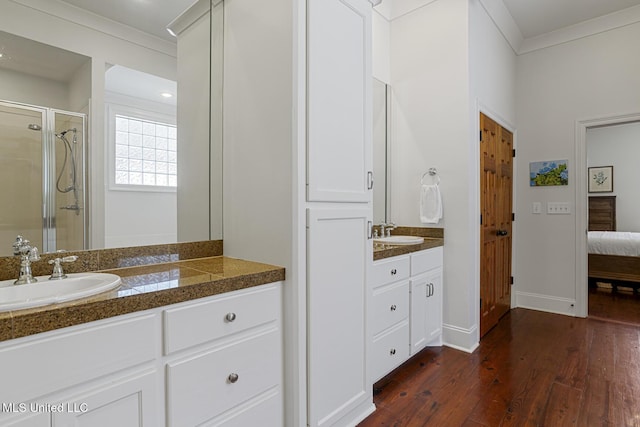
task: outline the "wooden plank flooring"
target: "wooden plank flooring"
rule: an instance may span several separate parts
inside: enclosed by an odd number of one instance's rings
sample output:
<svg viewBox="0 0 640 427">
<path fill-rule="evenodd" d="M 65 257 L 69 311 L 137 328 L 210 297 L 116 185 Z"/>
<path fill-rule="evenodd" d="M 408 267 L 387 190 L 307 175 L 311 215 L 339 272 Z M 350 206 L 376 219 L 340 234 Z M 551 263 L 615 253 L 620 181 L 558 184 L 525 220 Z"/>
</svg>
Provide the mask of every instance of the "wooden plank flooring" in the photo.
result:
<svg viewBox="0 0 640 427">
<path fill-rule="evenodd" d="M 378 409 L 358 427 L 383 426 L 403 427 L 434 426 L 612 426 L 640 426 L 640 327 L 591 319 L 583 319 L 523 309 L 514 309 L 482 340 L 479 347 L 472 355 L 446 347 L 425 349 L 374 386 L 374 400 Z"/>
</svg>

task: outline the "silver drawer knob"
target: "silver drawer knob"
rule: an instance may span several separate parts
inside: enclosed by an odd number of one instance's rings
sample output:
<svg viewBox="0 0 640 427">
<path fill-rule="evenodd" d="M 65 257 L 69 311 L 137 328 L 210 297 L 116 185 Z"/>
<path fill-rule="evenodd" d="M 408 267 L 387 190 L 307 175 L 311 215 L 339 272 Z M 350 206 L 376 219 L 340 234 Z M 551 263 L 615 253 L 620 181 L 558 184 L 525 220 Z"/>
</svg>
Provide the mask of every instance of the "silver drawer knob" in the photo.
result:
<svg viewBox="0 0 640 427">
<path fill-rule="evenodd" d="M 232 312 L 228 313 L 227 313 L 225 317 L 226 321 L 231 322 L 233 322 L 236 318 L 236 314 Z"/>
<path fill-rule="evenodd" d="M 392 311 L 396 311 L 397 308 L 395 304 L 393 304 L 392 306 L 391 304 L 390 310 Z"/>
<path fill-rule="evenodd" d="M 230 373 L 227 379 L 229 383 L 235 383 L 238 381 L 239 377 L 237 373 Z"/>
<path fill-rule="evenodd" d="M 396 349 L 394 348 L 393 347 L 390 351 L 390 355 L 395 355 L 396 353 Z"/>
</svg>

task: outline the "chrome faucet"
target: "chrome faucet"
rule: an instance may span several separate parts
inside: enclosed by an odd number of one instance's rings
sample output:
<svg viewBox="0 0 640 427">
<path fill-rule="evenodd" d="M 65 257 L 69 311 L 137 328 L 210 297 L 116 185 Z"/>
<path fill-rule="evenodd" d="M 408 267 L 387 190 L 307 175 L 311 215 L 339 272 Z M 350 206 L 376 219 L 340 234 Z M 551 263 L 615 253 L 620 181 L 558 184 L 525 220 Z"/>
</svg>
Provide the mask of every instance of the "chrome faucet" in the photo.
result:
<svg viewBox="0 0 640 427">
<path fill-rule="evenodd" d="M 24 239 L 22 235 L 18 235 L 13 245 L 13 251 L 14 255 L 19 255 L 21 258 L 19 277 L 13 284 L 17 285 L 33 283 L 38 280 L 32 276 L 31 262 L 40 260 L 39 253 L 37 247 L 31 246 L 29 240 Z"/>
<path fill-rule="evenodd" d="M 396 228 L 396 226 L 393 222 L 387 223 L 383 222 L 379 225 L 380 233 L 380 237 L 389 237 L 392 230 Z"/>
<path fill-rule="evenodd" d="M 48 263 L 54 265 L 52 274 L 49 278 L 49 280 L 58 280 L 63 279 L 68 277 L 63 271 L 61 263 L 68 263 L 76 261 L 78 258 L 78 256 L 67 256 L 62 258 L 56 258 L 48 261 Z"/>
</svg>

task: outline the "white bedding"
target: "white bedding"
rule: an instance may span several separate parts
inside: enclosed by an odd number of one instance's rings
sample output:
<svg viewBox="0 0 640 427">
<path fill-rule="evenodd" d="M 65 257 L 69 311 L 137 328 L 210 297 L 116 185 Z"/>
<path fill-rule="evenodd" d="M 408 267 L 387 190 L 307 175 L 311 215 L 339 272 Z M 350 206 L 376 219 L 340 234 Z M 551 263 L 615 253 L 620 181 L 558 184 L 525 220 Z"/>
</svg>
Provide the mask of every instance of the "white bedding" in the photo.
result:
<svg viewBox="0 0 640 427">
<path fill-rule="evenodd" d="M 640 233 L 636 232 L 622 232 L 600 231 L 588 231 L 588 253 L 608 255 L 635 256 L 640 256 Z"/>
</svg>

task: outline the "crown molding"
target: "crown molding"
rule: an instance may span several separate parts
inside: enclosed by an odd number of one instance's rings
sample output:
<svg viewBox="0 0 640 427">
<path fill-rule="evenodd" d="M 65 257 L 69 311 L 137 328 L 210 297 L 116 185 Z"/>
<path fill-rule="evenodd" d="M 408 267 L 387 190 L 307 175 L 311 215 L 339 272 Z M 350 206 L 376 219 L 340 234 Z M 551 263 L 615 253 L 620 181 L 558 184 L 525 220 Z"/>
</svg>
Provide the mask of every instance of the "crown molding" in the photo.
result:
<svg viewBox="0 0 640 427">
<path fill-rule="evenodd" d="M 520 55 L 569 42 L 622 27 L 640 22 L 640 5 L 625 9 L 551 32 L 534 37 L 525 39 L 517 53 Z"/>
<path fill-rule="evenodd" d="M 176 56 L 176 44 L 131 27 L 111 20 L 87 11 L 67 3 L 56 0 L 9 0 L 9 1 L 34 10 L 116 38 L 174 57 Z"/>
<path fill-rule="evenodd" d="M 480 0 L 480 3 L 494 23 L 516 55 L 518 53 L 524 40 L 524 38 L 520 30 L 512 16 L 504 4 L 502 0 Z"/>
<path fill-rule="evenodd" d="M 177 37 L 184 31 L 203 16 L 209 13 L 212 7 L 211 0 L 198 0 L 188 9 L 171 22 L 167 27 L 171 34 Z M 214 1 L 214 7 L 223 0 L 218 1 Z"/>
</svg>

